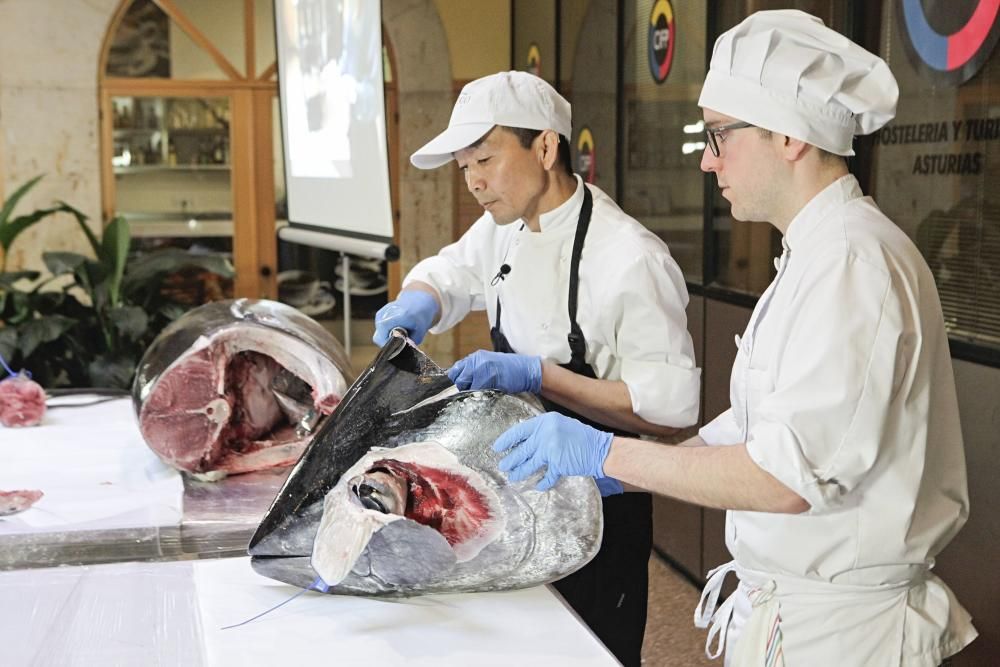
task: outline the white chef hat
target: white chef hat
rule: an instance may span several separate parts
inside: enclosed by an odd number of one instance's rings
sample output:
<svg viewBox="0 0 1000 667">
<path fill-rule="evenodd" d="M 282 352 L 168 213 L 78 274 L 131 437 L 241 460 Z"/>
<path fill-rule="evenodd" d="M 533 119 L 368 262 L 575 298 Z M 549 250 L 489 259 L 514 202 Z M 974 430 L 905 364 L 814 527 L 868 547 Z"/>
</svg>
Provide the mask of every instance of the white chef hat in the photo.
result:
<svg viewBox="0 0 1000 667">
<path fill-rule="evenodd" d="M 454 106 L 448 128 L 414 153 L 410 159 L 414 166 L 421 169 L 433 169 L 453 159 L 453 153 L 472 145 L 497 125 L 534 130 L 553 130 L 568 139 L 571 135 L 571 106 L 547 81 L 526 72 L 510 71 L 486 76 L 471 82 L 464 86 Z"/>
<path fill-rule="evenodd" d="M 894 117 L 898 95 L 897 82 L 884 61 L 823 24 L 821 19 L 797 10 L 776 10 L 755 12 L 716 40 L 707 76 L 698 102 L 700 106 L 768 130 L 787 135 L 839 155 L 853 155 L 852 140 L 854 135 L 872 133 Z"/>
</svg>

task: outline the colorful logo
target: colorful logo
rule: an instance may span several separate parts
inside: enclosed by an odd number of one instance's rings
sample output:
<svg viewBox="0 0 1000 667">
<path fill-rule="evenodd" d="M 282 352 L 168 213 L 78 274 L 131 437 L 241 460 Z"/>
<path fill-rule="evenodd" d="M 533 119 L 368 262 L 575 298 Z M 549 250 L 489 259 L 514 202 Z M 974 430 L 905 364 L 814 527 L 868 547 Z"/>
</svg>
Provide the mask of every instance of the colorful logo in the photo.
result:
<svg viewBox="0 0 1000 667">
<path fill-rule="evenodd" d="M 896 0 L 896 11 L 907 52 L 912 63 L 921 74 L 936 84 L 958 86 L 973 77 L 985 63 L 1000 37 L 1000 29 L 997 18 L 1000 13 L 1000 0 L 974 0 L 963 4 L 971 9 L 968 20 L 951 34 L 940 34 L 931 24 L 928 18 L 940 4 L 943 13 L 946 5 L 949 14 L 955 14 L 960 3 L 955 0 Z"/>
<path fill-rule="evenodd" d="M 541 56 L 539 47 L 534 43 L 529 45 L 527 60 L 527 71 L 537 76 L 540 76 L 541 68 Z"/>
<path fill-rule="evenodd" d="M 647 41 L 650 73 L 657 85 L 663 83 L 669 73 L 673 57 L 676 34 L 674 16 L 671 3 L 667 0 L 656 0 L 652 9 Z"/>
<path fill-rule="evenodd" d="M 594 139 L 589 128 L 584 126 L 580 131 L 576 144 L 578 156 L 577 159 L 577 171 L 586 183 L 594 183 L 596 175 L 596 156 Z"/>
</svg>

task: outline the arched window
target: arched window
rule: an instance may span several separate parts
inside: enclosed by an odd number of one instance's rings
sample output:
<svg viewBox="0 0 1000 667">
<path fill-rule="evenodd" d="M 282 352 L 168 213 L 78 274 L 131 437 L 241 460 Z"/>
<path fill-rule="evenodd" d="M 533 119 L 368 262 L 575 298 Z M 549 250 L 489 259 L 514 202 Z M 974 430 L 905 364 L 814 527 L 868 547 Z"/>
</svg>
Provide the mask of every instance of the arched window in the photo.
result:
<svg viewBox="0 0 1000 667">
<path fill-rule="evenodd" d="M 272 1 L 266 0 L 125 0 L 113 17 L 101 51 L 100 84 L 103 210 L 106 217 L 122 215 L 129 219 L 137 245 L 198 245 L 231 252 L 237 271 L 234 290 L 236 296 L 274 297 L 276 202 L 283 200 L 280 143 L 275 114 L 277 94 Z"/>
</svg>

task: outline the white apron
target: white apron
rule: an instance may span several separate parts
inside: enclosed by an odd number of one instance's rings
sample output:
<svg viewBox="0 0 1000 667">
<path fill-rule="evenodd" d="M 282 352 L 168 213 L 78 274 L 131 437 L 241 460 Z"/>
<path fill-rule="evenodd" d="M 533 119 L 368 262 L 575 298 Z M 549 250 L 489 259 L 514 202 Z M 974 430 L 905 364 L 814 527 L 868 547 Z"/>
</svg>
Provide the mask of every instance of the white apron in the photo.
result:
<svg viewBox="0 0 1000 667">
<path fill-rule="evenodd" d="M 746 570 L 731 562 L 712 571 L 695 614 L 697 627 L 710 628 L 705 651 L 710 658 L 717 658 L 724 649 L 726 667 L 777 667 L 785 665 L 904 665 L 902 653 L 904 623 L 908 591 L 924 582 L 904 582 L 875 587 L 849 586 Z M 845 644 L 829 628 L 847 629 L 863 625 L 871 641 Z M 809 632 L 809 638 L 795 637 L 797 648 L 787 660 L 782 614 L 792 622 L 796 633 Z M 728 572 L 737 572 L 740 588 L 722 604 L 718 606 L 719 593 Z M 938 665 L 936 658 L 927 664 Z"/>
</svg>

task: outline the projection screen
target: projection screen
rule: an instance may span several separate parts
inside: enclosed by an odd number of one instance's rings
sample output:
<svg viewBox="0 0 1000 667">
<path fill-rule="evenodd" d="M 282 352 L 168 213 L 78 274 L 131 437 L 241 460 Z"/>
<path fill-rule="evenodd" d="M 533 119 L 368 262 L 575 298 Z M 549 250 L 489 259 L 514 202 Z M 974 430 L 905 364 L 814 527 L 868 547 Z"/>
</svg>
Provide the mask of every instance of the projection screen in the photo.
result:
<svg viewBox="0 0 1000 667">
<path fill-rule="evenodd" d="M 282 239 L 357 254 L 383 257 L 394 252 L 384 104 L 380 2 L 369 0 L 275 0 L 277 60 L 289 225 L 278 233 Z"/>
</svg>

